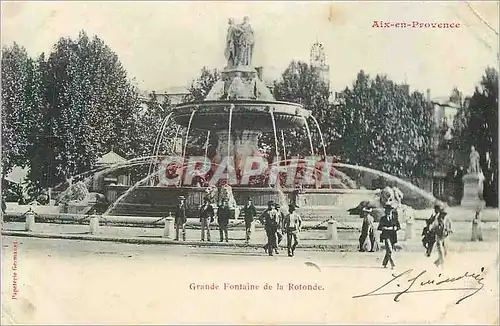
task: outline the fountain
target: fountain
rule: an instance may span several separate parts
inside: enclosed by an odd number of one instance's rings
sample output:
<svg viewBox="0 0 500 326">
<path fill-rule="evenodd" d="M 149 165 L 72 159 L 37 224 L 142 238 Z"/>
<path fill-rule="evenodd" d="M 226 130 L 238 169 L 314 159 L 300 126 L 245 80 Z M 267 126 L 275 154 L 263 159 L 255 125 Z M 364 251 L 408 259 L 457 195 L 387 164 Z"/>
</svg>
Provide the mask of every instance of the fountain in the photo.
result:
<svg viewBox="0 0 500 326">
<path fill-rule="evenodd" d="M 160 133 L 155 142 L 153 158 L 150 162 L 148 175 L 132 187 L 115 185 L 108 186 L 108 201 L 114 202 L 106 214 L 160 216 L 168 214 L 176 204 L 177 195 L 185 196 L 189 217 L 196 217 L 198 208 L 207 192 L 206 187 L 226 187 L 225 193 L 230 193 L 233 208 L 244 203 L 245 198 L 251 197 L 258 209 L 264 209 L 268 200 L 280 201 L 286 208 L 288 201 L 302 202 L 305 206 L 302 214 L 320 217 L 335 215 L 334 210 L 344 215 L 355 203 L 373 198 L 375 191 L 357 188 L 349 177 L 334 167 L 336 163 L 332 162 L 327 170 L 320 166 L 327 166 L 327 155 L 319 124 L 309 111 L 300 104 L 277 101 L 265 85 L 252 63 L 254 36 L 247 16 L 241 24 L 237 25 L 230 18 L 225 53 L 228 65 L 221 71 L 221 77 L 214 85 L 204 100 L 181 103 L 161 123 Z M 291 173 L 285 178 L 292 183 L 280 184 L 283 174 L 294 160 L 278 154 L 278 131 L 281 135 L 282 146 L 285 150 L 284 129 L 306 128 L 312 157 L 316 155 L 311 137 L 311 131 L 307 118 L 311 118 L 320 134 L 323 150 L 322 165 L 303 169 L 303 173 L 313 177 L 318 174 L 328 181 L 305 190 L 298 191 L 302 186 Z M 217 137 L 218 142 L 214 156 L 210 158 L 210 169 L 205 171 L 205 179 L 199 169 L 196 174 L 185 162 L 189 133 L 193 130 L 204 131 Z M 179 162 L 167 165 L 158 152 L 163 140 L 163 133 L 170 120 L 181 126 L 187 128 Z M 263 159 L 270 169 L 261 172 L 260 178 L 267 180 L 267 184 L 242 182 L 241 171 L 253 165 L 255 157 Z M 259 151 L 258 142 L 262 133 L 272 133 L 274 137 L 274 152 L 266 156 Z M 200 180 L 209 180 L 205 187 L 192 186 L 193 177 L 183 178 L 184 174 L 194 174 Z M 178 175 L 177 181 L 167 184 L 152 176 L 164 176 L 165 174 Z M 221 182 L 210 180 L 222 165 L 227 178 Z M 218 203 L 221 199 L 220 190 L 214 201 Z M 346 166 L 356 170 L 357 166 Z"/>
</svg>

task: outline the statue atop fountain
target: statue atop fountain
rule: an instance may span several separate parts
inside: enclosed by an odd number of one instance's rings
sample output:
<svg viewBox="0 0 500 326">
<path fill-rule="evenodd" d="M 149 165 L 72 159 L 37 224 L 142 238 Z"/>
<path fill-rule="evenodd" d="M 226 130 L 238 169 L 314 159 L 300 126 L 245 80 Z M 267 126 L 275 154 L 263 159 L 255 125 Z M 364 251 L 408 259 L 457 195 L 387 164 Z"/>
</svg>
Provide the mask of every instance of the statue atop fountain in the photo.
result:
<svg viewBox="0 0 500 326">
<path fill-rule="evenodd" d="M 464 185 L 464 194 L 461 202 L 461 206 L 468 207 L 477 207 L 482 200 L 484 176 L 480 167 L 480 155 L 475 148 L 475 146 L 471 146 L 471 152 L 469 156 L 469 162 L 468 173 L 462 178 Z"/>
<path fill-rule="evenodd" d="M 242 23 L 238 25 L 235 25 L 234 19 L 230 18 L 228 22 L 228 30 L 226 40 L 225 56 L 228 61 L 227 67 L 232 68 L 240 65 L 245 66 L 252 66 L 252 60 L 254 44 L 254 33 L 249 21 L 249 17 L 245 16 Z"/>
<path fill-rule="evenodd" d="M 213 163 L 220 164 L 225 157 L 233 158 L 235 171 L 239 172 L 247 157 L 260 154 L 258 140 L 263 132 L 276 132 L 281 130 L 298 128 L 303 127 L 311 112 L 303 108 L 300 104 L 276 101 L 270 91 L 260 77 L 253 65 L 253 57 L 255 45 L 255 36 L 249 17 L 244 17 L 242 23 L 237 24 L 233 18 L 228 19 L 228 25 L 224 48 L 224 55 L 228 63 L 221 72 L 221 77 L 214 85 L 204 100 L 182 103 L 175 108 L 172 117 L 176 123 L 193 129 L 209 131 L 217 136 L 217 144 L 215 156 L 211 158 Z"/>
</svg>

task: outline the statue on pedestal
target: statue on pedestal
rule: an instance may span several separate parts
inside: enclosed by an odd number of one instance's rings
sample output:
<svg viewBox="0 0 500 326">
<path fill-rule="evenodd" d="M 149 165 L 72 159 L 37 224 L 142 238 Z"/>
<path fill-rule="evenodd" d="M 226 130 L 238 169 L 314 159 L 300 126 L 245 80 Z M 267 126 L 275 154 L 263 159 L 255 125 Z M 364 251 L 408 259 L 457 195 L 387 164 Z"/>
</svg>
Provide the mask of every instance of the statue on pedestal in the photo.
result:
<svg viewBox="0 0 500 326">
<path fill-rule="evenodd" d="M 480 159 L 480 155 L 479 154 L 476 150 L 474 146 L 471 146 L 471 152 L 469 156 L 469 167 L 468 172 L 471 174 L 480 174 L 481 172 L 480 164 L 479 163 Z"/>
<path fill-rule="evenodd" d="M 229 18 L 228 23 L 228 29 L 226 39 L 226 46 L 224 55 L 228 61 L 228 67 L 232 67 L 237 65 L 238 54 L 237 51 L 238 49 L 237 42 L 241 33 L 238 29 L 234 22 L 234 18 Z"/>
<path fill-rule="evenodd" d="M 469 167 L 466 175 L 462 178 L 464 186 L 463 199 L 462 197 L 461 206 L 465 206 L 472 207 L 477 206 L 478 202 L 482 199 L 483 189 L 484 176 L 481 170 L 479 162 L 480 160 L 480 155 L 476 150 L 474 146 L 471 146 L 471 152 L 469 156 Z"/>
<path fill-rule="evenodd" d="M 245 16 L 243 20 L 243 23 L 238 26 L 242 33 L 240 39 L 240 55 L 239 64 L 242 65 L 250 66 L 252 62 L 253 51 L 254 43 L 254 33 L 252 28 L 249 22 L 249 17 Z"/>
<path fill-rule="evenodd" d="M 230 18 L 228 22 L 228 30 L 226 40 L 225 56 L 228 61 L 227 68 L 235 67 L 239 65 L 250 66 L 252 61 L 254 42 L 254 34 L 253 29 L 249 23 L 249 18 L 245 16 L 242 23 L 235 26 L 234 19 Z"/>
</svg>

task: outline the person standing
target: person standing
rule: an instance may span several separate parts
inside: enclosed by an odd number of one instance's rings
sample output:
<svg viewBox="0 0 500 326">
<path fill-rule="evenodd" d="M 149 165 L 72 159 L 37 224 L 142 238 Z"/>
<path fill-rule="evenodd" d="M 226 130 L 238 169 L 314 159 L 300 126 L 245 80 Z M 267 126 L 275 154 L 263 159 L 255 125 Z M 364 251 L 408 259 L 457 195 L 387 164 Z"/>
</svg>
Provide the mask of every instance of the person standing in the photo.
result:
<svg viewBox="0 0 500 326">
<path fill-rule="evenodd" d="M 275 203 L 275 209 L 278 217 L 277 220 L 278 221 L 277 226 L 277 230 L 276 234 L 277 240 L 275 251 L 277 255 L 279 252 L 278 248 L 283 238 L 284 234 L 284 227 L 285 215 L 281 209 L 281 208 L 279 203 Z"/>
<path fill-rule="evenodd" d="M 6 212 L 6 207 L 7 209 L 6 202 L 6 196 L 4 195 L 2 195 L 1 212 L 1 217 L 0 221 L 2 229 L 3 229 L 3 225 Z"/>
<path fill-rule="evenodd" d="M 219 242 L 223 242 L 224 240 L 224 235 L 225 237 L 225 241 L 228 242 L 228 227 L 230 215 L 230 211 L 227 198 L 224 198 L 222 202 L 222 206 L 218 207 L 217 214 L 219 229 L 220 238 Z"/>
<path fill-rule="evenodd" d="M 360 217 L 363 218 L 363 222 L 361 230 L 361 234 L 359 240 L 360 252 L 373 252 L 379 250 L 379 244 L 375 236 L 374 219 L 370 214 L 372 212 L 372 208 L 366 207 L 362 207 Z"/>
<path fill-rule="evenodd" d="M 381 219 L 379 223 L 378 228 L 381 232 L 380 239 L 385 245 L 385 254 L 382 265 L 386 269 L 388 261 L 391 265 L 391 268 L 394 268 L 395 266 L 392 256 L 394 250 L 394 246 L 397 242 L 397 231 L 400 230 L 400 225 L 397 213 L 391 200 L 385 204 L 385 215 Z"/>
<path fill-rule="evenodd" d="M 207 237 L 207 241 L 211 241 L 210 232 L 210 223 L 214 221 L 214 210 L 212 206 L 208 197 L 204 197 L 204 203 L 201 207 L 199 211 L 199 216 L 201 224 L 201 241 L 205 241 L 205 230 Z"/>
<path fill-rule="evenodd" d="M 252 202 L 252 198 L 247 198 L 247 202 L 243 208 L 243 212 L 245 223 L 246 238 L 246 242 L 244 243 L 248 244 L 250 240 L 252 224 L 257 213 L 256 209 Z"/>
<path fill-rule="evenodd" d="M 441 266 L 444 264 L 444 260 L 447 254 L 447 240 L 448 236 L 452 233 L 452 228 L 451 221 L 448 216 L 443 204 L 441 211 L 434 221 L 431 226 L 431 230 L 435 235 L 435 240 L 438 253 L 438 259 L 434 262 L 437 266 Z"/>
<path fill-rule="evenodd" d="M 179 233 L 181 228 L 182 230 L 182 236 L 184 242 L 186 239 L 186 231 L 185 227 L 187 222 L 186 208 L 185 201 L 185 197 L 183 196 L 179 196 L 178 199 L 178 204 L 175 211 L 175 222 L 176 234 L 175 241 L 179 241 Z"/>
<path fill-rule="evenodd" d="M 4 195 L 2 195 L 2 199 L 1 208 L 2 213 L 5 214 L 6 212 L 6 207 L 7 209 L 6 202 L 6 196 Z"/>
<path fill-rule="evenodd" d="M 294 210 L 299 207 L 294 204 L 289 205 L 289 215 L 285 216 L 284 225 L 284 229 L 286 233 L 287 237 L 287 248 L 289 257 L 294 257 L 294 252 L 298 244 L 298 234 L 301 230 L 302 222 L 300 215 Z M 293 244 L 292 242 L 293 239 Z"/>
<path fill-rule="evenodd" d="M 482 228 L 481 211 L 482 213 L 483 206 L 481 203 L 476 209 L 474 218 L 472 221 L 472 230 L 471 241 L 483 241 Z"/>
<path fill-rule="evenodd" d="M 277 242 L 276 235 L 278 228 L 278 213 L 275 209 L 273 201 L 268 201 L 268 208 L 261 214 L 260 219 L 261 222 L 264 226 L 266 232 L 267 238 L 267 242 L 264 248 L 265 252 L 269 254 L 269 256 L 273 256 L 273 248 L 277 254 Z"/>
</svg>

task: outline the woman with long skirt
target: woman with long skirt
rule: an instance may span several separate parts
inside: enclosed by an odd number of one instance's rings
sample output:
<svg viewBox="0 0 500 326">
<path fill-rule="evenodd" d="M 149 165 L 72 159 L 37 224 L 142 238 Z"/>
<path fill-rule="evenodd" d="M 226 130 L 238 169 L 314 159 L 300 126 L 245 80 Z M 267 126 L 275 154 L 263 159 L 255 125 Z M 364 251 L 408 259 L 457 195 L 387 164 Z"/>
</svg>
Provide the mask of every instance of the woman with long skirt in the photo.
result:
<svg viewBox="0 0 500 326">
<path fill-rule="evenodd" d="M 374 252 L 379 250 L 379 244 L 377 240 L 375 235 L 374 218 L 370 214 L 372 209 L 368 207 L 363 207 L 361 211 L 360 217 L 363 218 L 363 222 L 361 230 L 361 234 L 359 240 L 360 249 L 358 250 L 361 252 Z"/>
</svg>

